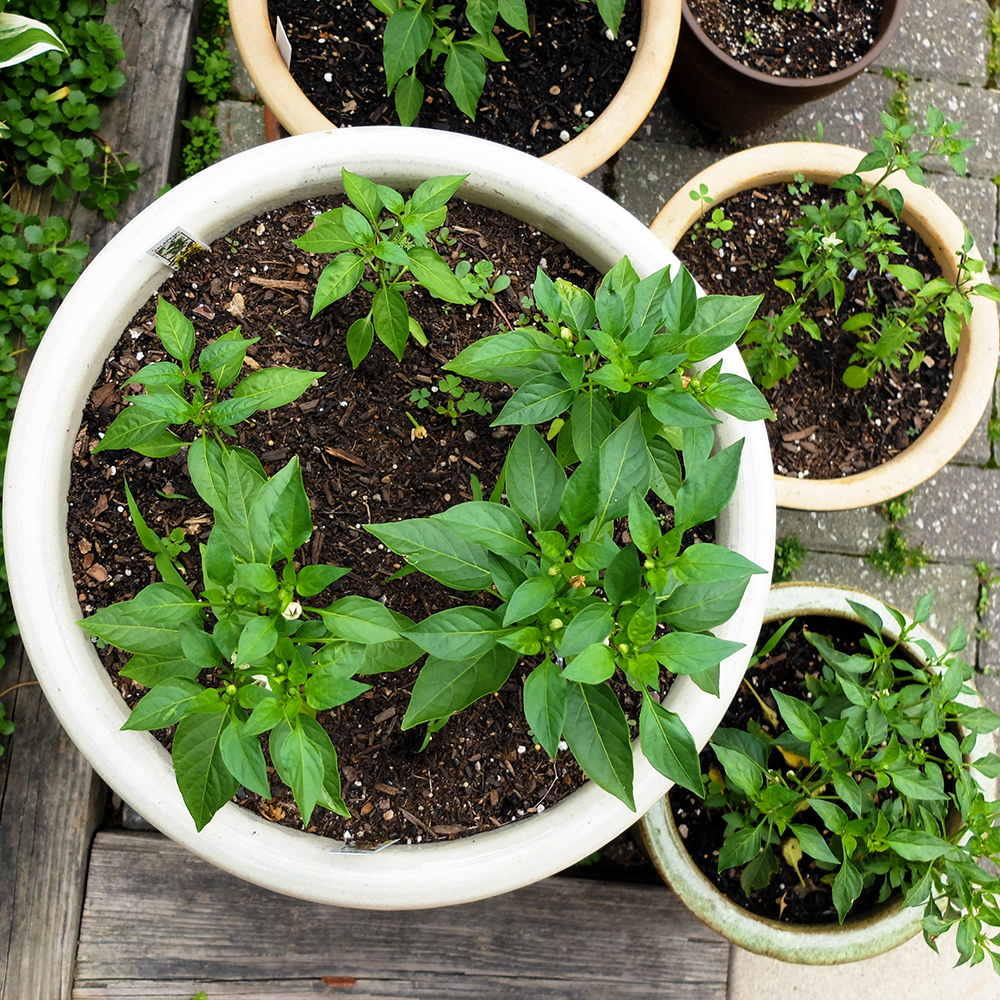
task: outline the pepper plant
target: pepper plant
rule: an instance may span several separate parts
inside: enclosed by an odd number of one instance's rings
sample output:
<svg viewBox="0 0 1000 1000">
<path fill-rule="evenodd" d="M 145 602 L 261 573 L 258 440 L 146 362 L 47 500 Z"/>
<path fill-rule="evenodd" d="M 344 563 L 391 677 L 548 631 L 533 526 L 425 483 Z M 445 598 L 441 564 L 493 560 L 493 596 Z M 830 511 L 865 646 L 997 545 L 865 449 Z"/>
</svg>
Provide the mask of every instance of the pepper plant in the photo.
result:
<svg viewBox="0 0 1000 1000">
<path fill-rule="evenodd" d="M 424 103 L 425 88 L 422 80 L 441 57 L 445 58 L 444 85 L 459 109 L 473 121 L 486 78 L 486 61 L 503 62 L 508 59 L 495 35 L 498 16 L 517 31 L 530 34 L 531 28 L 524 0 L 466 0 L 459 12 L 454 4 L 440 4 L 432 0 L 374 0 L 374 6 L 388 18 L 383 35 L 383 61 L 388 95 L 395 91 L 395 107 L 401 124 L 411 125 Z M 612 35 L 616 36 L 626 0 L 597 0 L 598 12 Z M 468 37 L 460 37 L 463 25 L 472 30 Z"/>
<path fill-rule="evenodd" d="M 213 511 L 214 525 L 201 551 L 202 588 L 196 597 L 182 573 L 180 547 L 156 536 L 143 519 L 130 496 L 129 508 L 141 542 L 154 554 L 162 580 L 145 587 L 135 598 L 106 607 L 78 623 L 98 639 L 134 654 L 121 673 L 150 689 L 134 708 L 123 729 L 154 730 L 176 725 L 171 754 L 179 788 L 199 831 L 242 785 L 266 799 L 272 797 L 260 737 L 267 732 L 268 752 L 278 776 L 290 787 L 306 827 L 317 804 L 345 816 L 351 815 L 343 801 L 336 748 L 316 717 L 317 711 L 341 706 L 370 688 L 356 676 L 402 668 L 415 660 L 422 651 L 400 635 L 414 623 L 366 597 L 347 596 L 322 609 L 303 604 L 350 570 L 330 565 L 296 565 L 295 552 L 309 540 L 314 527 L 297 457 L 269 479 L 253 453 L 200 438 L 204 461 L 190 463 L 193 484 Z"/>
<path fill-rule="evenodd" d="M 971 295 L 981 295 L 1000 302 L 1000 292 L 987 281 L 976 282 L 974 276 L 984 270 L 983 261 L 970 257 L 973 242 L 967 231 L 962 247 L 957 249 L 958 279 L 954 285 L 942 277 L 926 281 L 921 273 L 906 265 L 890 263 L 890 256 L 903 253 L 896 238 L 905 197 L 891 182 L 893 174 L 904 173 L 913 183 L 924 185 L 923 162 L 926 157 L 944 157 L 958 174 L 964 176 L 968 167 L 963 153 L 975 142 L 956 138 L 964 123 L 948 122 L 939 110 L 930 105 L 923 130 L 882 112 L 883 132 L 853 172 L 836 180 L 831 187 L 845 192 L 842 204 L 803 205 L 804 218 L 788 230 L 789 253 L 777 268 L 782 277 L 774 283 L 793 299 L 779 314 L 756 319 L 748 326 L 743 357 L 754 380 L 769 389 L 794 370 L 799 360 L 785 340 L 800 327 L 817 341 L 824 335 L 815 321 L 804 314 L 808 301 L 830 299 L 838 313 L 847 293 L 847 283 L 866 271 L 872 258 L 878 262 L 879 273 L 893 276 L 904 294 L 901 304 L 885 307 L 870 287 L 860 292 L 869 308 L 844 322 L 841 329 L 857 336 L 857 347 L 842 378 L 849 387 L 862 388 L 875 373 L 905 364 L 912 373 L 925 357 L 918 344 L 932 317 L 941 317 L 949 350 L 956 352 L 963 322 L 972 317 Z M 862 171 L 880 171 L 874 182 L 864 181 Z M 912 148 L 918 135 L 926 139 L 923 149 Z"/>
<path fill-rule="evenodd" d="M 819 674 L 804 677 L 802 698 L 772 689 L 778 713 L 761 724 L 751 719 L 745 729 L 718 728 L 710 744 L 725 774 L 710 768 L 708 805 L 726 810 L 727 833 L 719 854 L 719 870 L 742 867 L 741 881 L 746 894 L 767 884 L 778 869 L 777 851 L 797 869 L 804 854 L 829 888 L 841 923 L 865 887 L 877 887 L 880 902 L 900 890 L 904 907 L 923 907 L 922 927 L 927 944 L 956 924 L 960 962 L 976 964 L 988 954 L 1000 974 L 1000 952 L 991 931 L 1000 925 L 1000 879 L 980 866 L 980 860 L 1000 861 L 998 804 L 987 799 L 971 772 L 997 777 L 1000 761 L 994 752 L 970 761 L 978 735 L 994 731 L 1000 724 L 1000 715 L 956 700 L 960 694 L 971 694 L 972 668 L 954 655 L 968 644 L 963 626 L 954 627 L 941 654 L 924 640 L 911 638 L 918 624 L 928 621 L 934 594 L 926 594 L 918 600 L 912 624 L 888 607 L 900 631 L 896 641 L 885 638 L 883 619 L 864 603 L 848 602 L 866 628 L 862 653 L 844 653 L 824 634 L 802 630 L 825 662 Z M 924 653 L 919 665 L 903 655 L 909 639 Z"/>
<path fill-rule="evenodd" d="M 292 242 L 311 253 L 331 253 L 335 255 L 320 275 L 313 301 L 313 317 L 360 286 L 372 293 L 372 306 L 365 316 L 353 322 L 347 332 L 347 351 L 355 368 L 365 359 L 376 335 L 400 360 L 411 335 L 424 347 L 428 343 L 418 323 L 410 316 L 403 293 L 418 285 L 446 303 L 472 304 L 472 297 L 444 260 L 432 247 L 427 232 L 443 225 L 447 214 L 447 203 L 466 176 L 442 176 L 422 182 L 408 200 L 389 186 L 376 183 L 342 168 L 345 195 L 350 203 L 318 215 L 313 228 Z M 376 280 L 365 280 L 366 268 L 371 268 Z"/>
<path fill-rule="evenodd" d="M 130 405 L 119 413 L 94 451 L 129 448 L 149 457 L 165 457 L 177 453 L 186 443 L 169 426 L 193 423 L 199 434 L 199 444 L 189 455 L 189 460 L 204 460 L 206 434 L 221 442 L 220 434 L 234 435 L 233 426 L 256 412 L 281 406 L 298 398 L 323 372 L 278 367 L 256 370 L 238 382 L 248 347 L 260 338 L 243 338 L 239 327 L 217 338 L 199 354 L 197 365 L 192 366 L 197 337 L 193 324 L 162 296 L 157 300 L 156 333 L 164 349 L 181 364 L 163 360 L 148 364 L 123 384 L 143 384 L 147 392 L 129 397 Z M 236 382 L 230 398 L 222 399 L 222 393 Z"/>
<path fill-rule="evenodd" d="M 542 656 L 524 686 L 525 715 L 537 740 L 553 758 L 563 737 L 589 778 L 633 808 L 630 733 L 624 713 L 606 681 L 619 671 L 644 700 L 639 722 L 644 754 L 657 769 L 682 785 L 702 790 L 695 745 L 680 717 L 659 705 L 660 667 L 691 676 L 703 689 L 718 695 L 719 663 L 741 646 L 707 634 L 734 614 L 751 576 L 764 570 L 724 547 L 705 543 L 683 547 L 684 531 L 717 517 L 732 495 L 739 469 L 742 440 L 711 456 L 716 418 L 707 408 L 706 397 L 730 413 L 761 413 L 759 394 L 745 379 L 725 382 L 717 364 L 699 376 L 689 366 L 737 341 L 757 302 L 721 297 L 696 299 L 690 275 L 663 270 L 641 282 L 625 259 L 609 273 L 594 299 L 577 286 L 537 276 L 534 295 L 553 327 L 487 337 L 466 349 L 449 367 L 488 381 L 506 380 L 519 387 L 494 423 L 522 425 L 505 463 L 506 504 L 481 500 L 460 504 L 434 516 L 366 527 L 391 550 L 407 558 L 409 566 L 457 590 L 499 594 L 500 607 L 465 606 L 436 613 L 402 634 L 428 653 L 402 724 L 403 729 L 427 722 L 431 732 L 474 701 L 500 689 L 521 655 Z M 554 452 L 534 425 L 555 416 L 562 448 Z M 631 542 L 615 541 L 615 520 L 626 517 Z"/>
</svg>

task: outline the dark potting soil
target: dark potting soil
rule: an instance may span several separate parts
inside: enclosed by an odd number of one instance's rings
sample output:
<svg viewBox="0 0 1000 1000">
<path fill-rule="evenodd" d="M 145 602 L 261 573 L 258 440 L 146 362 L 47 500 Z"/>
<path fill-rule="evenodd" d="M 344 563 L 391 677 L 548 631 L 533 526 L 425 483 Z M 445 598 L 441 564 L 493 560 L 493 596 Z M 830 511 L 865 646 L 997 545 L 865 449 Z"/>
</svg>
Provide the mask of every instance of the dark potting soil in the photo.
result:
<svg viewBox="0 0 1000 1000">
<path fill-rule="evenodd" d="M 447 607 L 492 600 L 450 590 L 416 573 L 390 582 L 404 561 L 388 552 L 362 525 L 432 514 L 473 497 L 472 475 L 490 495 L 513 435 L 508 428 L 490 429 L 491 416 L 464 415 L 458 423 L 409 402 L 413 389 L 436 386 L 442 365 L 473 340 L 508 327 L 539 266 L 594 291 L 600 273 L 546 235 L 496 212 L 458 203 L 450 209 L 451 259 L 491 260 L 512 279 L 510 289 L 473 307 L 449 306 L 417 290 L 408 297 L 411 312 L 429 336 L 428 349 L 410 342 L 401 363 L 379 343 L 355 372 L 344 348 L 347 328 L 371 303 L 362 289 L 309 320 L 313 289 L 329 256 L 310 256 L 291 244 L 333 200 L 318 199 L 271 212 L 242 225 L 168 279 L 158 290 L 195 322 L 199 352 L 208 341 L 240 325 L 244 336 L 261 338 L 248 349 L 247 369 L 276 364 L 327 372 L 296 404 L 257 415 L 239 426 L 238 443 L 256 452 L 271 475 L 297 454 L 313 513 L 314 536 L 301 552 L 302 562 L 350 566 L 352 572 L 309 603 L 319 608 L 350 592 L 377 599 L 416 620 Z M 538 659 L 524 659 L 501 690 L 458 715 L 420 752 L 424 729 L 399 730 L 419 666 L 368 679 L 374 689 L 337 710 L 319 713 L 339 753 L 350 820 L 317 808 L 307 830 L 371 847 L 388 840 L 432 840 L 472 834 L 542 811 L 581 785 L 585 776 L 566 749 L 552 762 L 526 731 L 521 700 L 522 682 Z M 130 321 L 95 384 L 76 442 L 68 523 L 70 552 L 82 614 L 133 596 L 154 578 L 152 559 L 139 544 L 129 518 L 123 482 L 126 478 L 147 523 L 162 537 L 181 526 L 192 549 L 181 558 L 191 580 L 200 580 L 199 542 L 206 542 L 212 517 L 187 478 L 184 453 L 156 461 L 128 451 L 90 453 L 130 392 L 122 383 L 146 363 L 167 359 L 154 331 L 155 295 Z M 239 790 L 240 803 L 272 821 L 303 829 L 292 795 L 269 766 L 272 800 Z M 107 647 L 100 652 L 113 682 L 131 707 L 146 690 L 120 673 L 129 655 Z M 465 380 L 466 388 L 481 391 L 498 411 L 512 391 L 505 387 Z M 639 697 L 622 682 L 613 685 L 630 720 L 638 721 Z M 696 537 L 712 541 L 712 526 L 703 526 Z M 172 730 L 155 734 L 169 749 Z M 418 437 L 408 412 L 427 430 Z"/>
<path fill-rule="evenodd" d="M 866 311 L 866 289 L 869 281 L 882 303 L 902 301 L 906 295 L 892 276 L 879 276 L 873 259 L 867 272 L 850 279 L 840 312 L 835 315 L 831 298 L 809 304 L 809 315 L 830 335 L 817 342 L 801 329 L 787 341 L 800 360 L 790 377 L 764 393 L 779 419 L 767 423 L 776 472 L 784 476 L 834 479 L 879 465 L 906 448 L 928 425 L 945 400 L 955 366 L 939 320 L 932 322 L 919 347 L 927 353 L 923 364 L 911 375 L 902 367 L 878 374 L 862 390 L 849 389 L 841 380 L 857 341 L 855 335 L 843 332 L 842 325 L 853 314 Z M 720 203 L 734 227 L 728 232 L 704 231 L 692 242 L 690 229 L 674 250 L 706 291 L 713 294 L 765 295 L 758 315 L 777 314 L 791 299 L 775 286 L 776 266 L 786 255 L 785 229 L 800 219 L 803 201 L 814 204 L 839 193 L 815 184 L 807 196 L 792 196 L 785 185 L 777 184 L 742 193 Z M 893 259 L 919 269 L 928 279 L 942 272 L 923 240 L 902 223 L 897 238 L 907 256 Z M 712 248 L 712 240 L 722 236 L 722 248 Z"/>
<path fill-rule="evenodd" d="M 617 40 L 609 39 L 595 5 L 572 0 L 529 0 L 530 38 L 498 19 L 496 36 L 509 60 L 505 63 L 487 63 L 486 82 L 474 122 L 461 113 L 444 87 L 444 58 L 440 58 L 422 79 L 426 87 L 425 106 L 413 125 L 471 134 L 542 156 L 562 145 L 601 113 L 619 89 L 630 68 L 639 36 L 640 0 L 627 2 Z M 269 14 L 280 16 L 292 46 L 291 75 L 310 100 L 337 126 L 399 124 L 393 96 L 387 97 L 381 51 L 385 16 L 365 0 L 339 0 L 337 4 L 302 0 L 269 0 Z M 462 15 L 459 39 L 471 33 Z"/>
<path fill-rule="evenodd" d="M 798 862 L 804 883 L 776 849 L 779 869 L 767 886 L 746 896 L 740 883 L 740 869 L 718 870 L 718 857 L 725 830 L 724 810 L 706 807 L 703 800 L 676 786 L 668 795 L 677 828 L 698 868 L 731 900 L 753 913 L 783 922 L 808 924 L 837 922 L 837 912 L 832 900 L 832 886 L 822 880 L 829 873 L 806 855 Z M 804 675 L 818 675 L 824 664 L 817 650 L 802 638 L 802 628 L 833 638 L 836 648 L 847 654 L 866 652 L 859 643 L 864 627 L 846 620 L 816 617 L 800 617 L 768 659 L 749 671 L 721 723 L 723 727 L 744 728 L 751 717 L 761 724 L 768 735 L 776 736 L 764 717 L 756 698 L 745 688 L 748 682 L 771 709 L 778 709 L 770 690 L 775 689 L 796 697 L 805 698 Z M 873 887 L 864 889 L 852 911 L 855 916 L 876 905 L 879 890 Z M 710 746 L 699 755 L 703 774 L 713 767 L 723 770 Z M 822 821 L 808 808 L 796 820 L 811 823 L 823 831 Z M 764 625 L 757 644 L 765 643 L 781 622 Z M 776 750 L 769 766 L 786 769 L 788 765 Z"/>
<path fill-rule="evenodd" d="M 750 68 L 776 77 L 803 78 L 821 77 L 843 70 L 863 57 L 875 43 L 883 6 L 882 0 L 815 0 L 811 12 L 795 9 L 775 10 L 772 0 L 689 0 L 690 9 L 701 27 L 712 42 L 737 62 Z"/>
</svg>

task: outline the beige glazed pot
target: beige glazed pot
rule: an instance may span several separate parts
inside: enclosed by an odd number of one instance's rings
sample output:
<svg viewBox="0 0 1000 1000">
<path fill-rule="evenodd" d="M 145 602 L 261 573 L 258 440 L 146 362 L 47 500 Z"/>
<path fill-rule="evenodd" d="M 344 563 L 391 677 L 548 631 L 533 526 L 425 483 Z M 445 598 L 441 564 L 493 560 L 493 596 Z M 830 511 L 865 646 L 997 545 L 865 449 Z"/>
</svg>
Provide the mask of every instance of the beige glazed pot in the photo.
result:
<svg viewBox="0 0 1000 1000">
<path fill-rule="evenodd" d="M 546 155 L 543 159 L 579 177 L 585 176 L 617 152 L 641 125 L 661 92 L 674 56 L 681 21 L 681 0 L 642 0 L 641 29 L 632 66 L 621 88 L 607 107 L 584 131 L 560 148 Z M 240 54 L 261 97 L 287 131 L 293 134 L 328 130 L 335 127 L 306 96 L 295 82 L 278 51 L 270 25 L 267 0 L 229 0 L 230 19 Z M 379 68 L 380 85 L 384 85 L 384 76 Z"/>
<path fill-rule="evenodd" d="M 886 501 L 922 483 L 942 468 L 960 449 L 976 427 L 990 399 L 997 366 L 1000 332 L 996 303 L 974 295 L 972 321 L 965 326 L 958 349 L 951 388 L 935 419 L 908 448 L 878 467 L 838 479 L 814 480 L 775 476 L 777 506 L 809 510 L 833 510 L 855 508 Z M 688 182 L 668 201 L 649 228 L 672 250 L 701 213 L 701 205 L 690 198 L 688 192 L 704 184 L 717 203 L 741 191 L 776 183 L 789 182 L 797 172 L 815 182 L 828 184 L 856 168 L 864 153 L 848 147 L 827 144 L 794 142 L 766 145 L 739 152 L 708 167 Z M 957 278 L 956 250 L 963 245 L 964 224 L 940 197 L 899 174 L 890 180 L 902 192 L 906 204 L 901 218 L 925 241 L 949 281 Z M 875 172 L 861 176 L 877 180 Z M 971 256 L 981 259 L 975 247 Z"/>
<path fill-rule="evenodd" d="M 639 822 L 647 852 L 665 881 L 698 918 L 734 944 L 750 952 L 797 964 L 830 965 L 853 962 L 879 955 L 907 941 L 919 932 L 923 907 L 901 908 L 901 895 L 893 896 L 867 913 L 849 918 L 842 924 L 797 925 L 780 922 L 750 913 L 721 893 L 692 860 L 675 825 L 668 797 L 662 798 Z M 860 621 L 847 600 L 869 606 L 883 619 L 886 634 L 897 638 L 900 630 L 881 600 L 858 589 L 813 583 L 778 584 L 771 589 L 763 621 L 767 623 L 802 615 L 816 615 Z M 927 659 L 913 640 L 927 641 L 938 655 L 945 649 L 940 641 L 922 627 L 914 632 L 906 648 L 918 661 Z M 975 759 L 994 752 L 994 737 L 980 734 L 969 759 Z M 973 771 L 988 801 L 995 799 L 994 782 Z M 970 695 L 959 695 L 956 700 L 978 707 L 982 701 Z"/>
</svg>

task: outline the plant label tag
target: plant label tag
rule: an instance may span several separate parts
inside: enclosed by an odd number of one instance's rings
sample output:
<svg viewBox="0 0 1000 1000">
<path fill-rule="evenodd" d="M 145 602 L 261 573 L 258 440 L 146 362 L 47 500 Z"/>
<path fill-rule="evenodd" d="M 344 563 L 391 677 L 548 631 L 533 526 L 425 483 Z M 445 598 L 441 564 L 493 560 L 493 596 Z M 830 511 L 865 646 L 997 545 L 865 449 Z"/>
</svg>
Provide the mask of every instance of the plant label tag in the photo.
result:
<svg viewBox="0 0 1000 1000">
<path fill-rule="evenodd" d="M 292 47 L 280 17 L 276 17 L 275 38 L 279 53 L 284 62 L 286 68 L 290 68 L 290 64 L 292 55 Z"/>
<path fill-rule="evenodd" d="M 393 840 L 388 841 L 372 846 L 364 846 L 356 845 L 351 841 L 345 841 L 343 847 L 335 851 L 335 853 L 344 853 L 372 855 L 399 842 L 398 838 Z"/>
<path fill-rule="evenodd" d="M 175 270 L 195 256 L 204 250 L 210 250 L 209 246 L 181 227 L 177 227 L 163 239 L 146 252 L 159 259 Z"/>
</svg>

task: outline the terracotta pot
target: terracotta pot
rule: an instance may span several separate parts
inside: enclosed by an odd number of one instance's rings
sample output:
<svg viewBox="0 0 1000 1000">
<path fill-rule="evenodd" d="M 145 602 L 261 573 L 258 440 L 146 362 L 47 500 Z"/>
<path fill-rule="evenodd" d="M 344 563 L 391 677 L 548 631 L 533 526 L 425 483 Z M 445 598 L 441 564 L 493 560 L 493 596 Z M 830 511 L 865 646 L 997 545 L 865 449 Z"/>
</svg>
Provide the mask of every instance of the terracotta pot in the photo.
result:
<svg viewBox="0 0 1000 1000">
<path fill-rule="evenodd" d="M 685 0 L 677 50 L 667 84 L 675 101 L 690 117 L 723 133 L 737 134 L 765 127 L 804 104 L 827 96 L 842 88 L 876 60 L 895 35 L 904 12 L 905 0 L 885 0 L 875 41 L 870 50 L 858 61 L 838 71 L 821 76 L 804 78 L 778 77 L 748 67 L 737 61 L 711 41 L 699 24 Z"/>
<path fill-rule="evenodd" d="M 744 950 L 797 964 L 828 965 L 852 962 L 876 956 L 909 940 L 919 932 L 923 907 L 901 908 L 901 896 L 892 897 L 866 914 L 847 918 L 843 924 L 799 925 L 783 923 L 750 913 L 722 894 L 694 863 L 677 830 L 667 797 L 663 798 L 640 820 L 640 829 L 651 860 L 679 898 L 707 925 Z M 772 587 L 763 623 L 801 615 L 817 615 L 861 621 L 847 603 L 848 599 L 870 606 L 884 620 L 886 633 L 897 637 L 900 631 L 881 600 L 855 588 L 808 583 L 788 583 Z M 992 734 L 979 736 L 970 758 L 974 759 L 995 751 Z M 941 642 L 921 627 L 912 636 L 930 643 L 937 654 L 945 650 Z M 989 801 L 995 797 L 994 782 L 975 772 L 975 776 Z M 920 649 L 910 641 L 906 649 L 918 660 L 927 660 Z M 982 701 L 969 695 L 961 695 L 956 700 L 978 707 Z"/>
<path fill-rule="evenodd" d="M 814 480 L 775 476 L 777 505 L 808 510 L 850 509 L 882 502 L 899 495 L 931 477 L 956 454 L 975 429 L 991 397 L 1000 346 L 1000 329 L 996 303 L 975 295 L 971 322 L 964 327 L 955 361 L 954 376 L 945 402 L 929 426 L 903 451 L 878 467 L 838 479 Z M 699 173 L 669 200 L 649 227 L 670 248 L 675 248 L 689 227 L 699 218 L 701 206 L 689 197 L 688 191 L 704 184 L 717 203 L 740 191 L 791 181 L 796 172 L 825 185 L 854 170 L 864 154 L 856 149 L 828 144 L 794 142 L 760 146 L 726 157 Z M 901 218 L 925 241 L 949 281 L 957 278 L 955 250 L 963 245 L 964 224 L 938 195 L 898 174 L 891 181 L 904 194 L 905 208 Z M 875 172 L 863 176 L 875 179 Z M 980 260 L 978 249 L 972 255 Z"/>
<path fill-rule="evenodd" d="M 680 24 L 680 0 L 642 0 L 642 16 L 640 33 L 632 65 L 622 87 L 604 111 L 582 132 L 563 146 L 542 158 L 578 177 L 585 176 L 617 152 L 642 124 L 660 94 L 674 55 Z M 327 130 L 335 127 L 306 96 L 295 82 L 278 52 L 271 28 L 266 0 L 229 0 L 230 19 L 241 56 L 260 96 L 290 134 Z M 379 69 L 379 85 L 384 86 L 384 76 Z"/>
<path fill-rule="evenodd" d="M 343 843 L 278 826 L 228 802 L 199 834 L 177 789 L 169 754 L 149 733 L 119 731 L 130 711 L 111 683 L 88 636 L 74 623 L 81 615 L 67 550 L 66 519 L 71 456 L 83 408 L 106 356 L 132 316 L 170 272 L 146 252 L 180 225 L 208 244 L 254 216 L 304 198 L 341 193 L 341 166 L 407 192 L 430 176 L 468 174 L 459 196 L 527 221 L 606 271 L 625 253 L 642 276 L 676 260 L 641 223 L 590 185 L 523 153 L 464 135 L 380 126 L 292 137 L 226 159 L 170 190 L 125 227 L 89 265 L 54 318 L 31 367 L 20 400 L 6 465 L 4 506 L 6 553 L 11 591 L 25 646 L 48 698 L 65 730 L 108 784 L 158 829 L 216 865 L 267 888 L 319 902 L 371 908 L 419 908 L 474 900 L 529 884 L 587 856 L 634 822 L 636 814 L 591 782 L 540 815 L 460 841 L 391 846 L 370 854 L 348 850 Z M 744 437 L 743 462 L 733 499 L 717 520 L 718 541 L 769 567 L 774 545 L 773 482 L 764 427 L 727 418 L 716 429 L 720 447 Z M 748 657 L 746 649 L 722 662 L 720 699 L 701 691 L 688 677 L 678 678 L 664 703 L 683 717 L 699 746 L 708 741 L 739 683 Z M 715 633 L 748 645 L 755 640 L 767 593 L 767 575 L 752 577 L 738 613 Z M 670 782 L 653 769 L 634 745 L 635 801 L 640 814 L 664 794 Z M 733 348 L 722 355 L 727 368 L 747 374 Z"/>
</svg>

